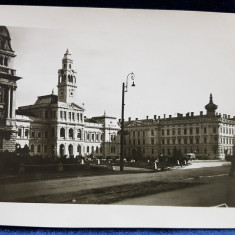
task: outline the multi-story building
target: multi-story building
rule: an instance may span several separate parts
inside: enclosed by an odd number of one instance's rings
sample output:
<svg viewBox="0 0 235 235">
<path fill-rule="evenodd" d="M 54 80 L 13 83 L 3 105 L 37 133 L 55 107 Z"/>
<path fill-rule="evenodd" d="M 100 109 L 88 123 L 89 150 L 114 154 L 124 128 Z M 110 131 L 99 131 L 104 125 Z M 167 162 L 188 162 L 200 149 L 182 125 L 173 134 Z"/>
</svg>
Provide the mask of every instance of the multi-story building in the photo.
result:
<svg viewBox="0 0 235 235">
<path fill-rule="evenodd" d="M 205 115 L 201 110 L 200 115 L 196 115 L 192 112 L 185 115 L 178 113 L 176 117 L 171 117 L 173 116 L 166 117 L 166 115 L 162 118 L 155 115 L 153 119 L 149 119 L 148 116 L 143 120 L 131 120 L 129 117 L 129 120 L 125 122 L 125 128 L 129 134 L 125 136 L 124 145 L 125 145 L 124 152 L 126 157 L 133 157 L 137 154 L 143 157 L 161 155 L 159 154 L 172 155 L 175 148 L 183 153 L 194 153 L 198 156 L 202 156 L 210 158 L 225 158 L 226 155 L 232 155 L 233 151 L 235 131 L 235 117 L 231 117 L 228 115 L 222 115 L 215 113 L 217 106 L 213 102 L 212 96 L 211 94 L 209 103 L 205 107 L 207 112 Z"/>
<path fill-rule="evenodd" d="M 119 142 L 118 138 L 110 138 L 116 136 L 119 129 L 120 129 L 116 118 L 104 115 L 100 117 L 86 118 L 84 115 L 85 110 L 83 106 L 78 104 L 76 99 L 77 83 L 77 74 L 73 67 L 73 61 L 68 50 L 67 50 L 62 60 L 62 68 L 58 70 L 58 97 L 52 90 L 52 94 L 43 96 L 39 96 L 35 103 L 31 105 L 19 107 L 17 114 L 25 116 L 19 121 L 18 119 L 18 133 L 17 144 L 24 145 L 22 142 L 26 140 L 26 131 L 30 125 L 28 143 L 31 155 L 54 156 L 63 156 L 65 155 L 82 156 L 115 157 L 119 156 Z M 25 117 L 29 117 L 27 129 L 25 126 L 26 125 Z M 20 131 L 22 130 L 21 126 L 25 127 L 25 131 Z"/>
<path fill-rule="evenodd" d="M 11 152 L 15 150 L 15 144 L 17 132 L 16 124 L 15 109 L 15 94 L 17 86 L 16 82 L 21 78 L 16 75 L 16 71 L 14 68 L 14 59 L 16 55 L 12 49 L 11 44 L 11 38 L 8 29 L 4 26 L 0 26 L 0 152 L 7 151 Z"/>
</svg>

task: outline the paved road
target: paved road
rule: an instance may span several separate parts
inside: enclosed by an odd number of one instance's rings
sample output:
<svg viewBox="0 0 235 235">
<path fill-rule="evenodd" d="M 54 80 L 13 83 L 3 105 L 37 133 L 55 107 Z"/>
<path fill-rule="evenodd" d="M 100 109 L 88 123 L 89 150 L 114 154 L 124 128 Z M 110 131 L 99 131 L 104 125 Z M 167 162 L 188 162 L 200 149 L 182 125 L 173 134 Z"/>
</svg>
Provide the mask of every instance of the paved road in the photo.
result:
<svg viewBox="0 0 235 235">
<path fill-rule="evenodd" d="M 12 202 L 19 202 L 24 201 L 25 198 L 35 197 L 47 195 L 54 195 L 64 193 L 71 193 L 89 189 L 101 188 L 126 184 L 133 184 L 150 181 L 156 181 L 175 182 L 185 180 L 200 179 L 199 176 L 206 176 L 227 174 L 229 167 L 228 168 L 229 163 L 221 161 L 211 161 L 203 162 L 197 161 L 192 163 L 192 165 L 181 168 L 180 166 L 170 171 L 162 172 L 148 172 L 127 174 L 109 175 L 100 176 L 80 177 L 65 179 L 57 179 L 20 183 L 0 184 L 0 201 L 5 202 L 7 201 Z M 178 198 L 177 199 L 173 193 L 171 199 L 170 197 L 171 193 L 167 193 L 160 198 L 168 198 L 169 200 L 157 200 L 156 197 L 142 198 L 135 199 L 138 201 L 127 202 L 131 204 L 141 204 L 146 205 L 146 200 L 152 205 L 169 205 L 166 203 L 173 203 L 175 205 L 181 205 L 178 201 L 182 194 L 182 190 L 180 194 L 177 190 L 173 192 L 178 192 Z M 196 187 L 192 189 L 184 189 L 184 193 L 188 195 L 187 197 L 192 197 L 197 198 L 196 193 L 199 191 L 190 191 L 195 190 L 199 187 L 203 187 L 200 192 L 204 192 L 208 191 L 212 199 L 216 194 L 210 194 L 214 184 L 207 184 L 205 185 Z M 216 188 L 220 187 L 228 177 L 226 176 L 224 181 L 219 181 L 215 180 Z M 193 200 L 189 201 L 184 205 L 190 205 Z M 197 200 L 194 205 L 196 205 L 201 200 Z M 234 183 L 233 178 L 230 179 L 230 181 Z M 229 188 L 229 182 L 227 188 L 230 193 Z M 126 204 L 124 200 L 121 204 Z M 56 203 L 56 196 L 55 201 Z"/>
</svg>

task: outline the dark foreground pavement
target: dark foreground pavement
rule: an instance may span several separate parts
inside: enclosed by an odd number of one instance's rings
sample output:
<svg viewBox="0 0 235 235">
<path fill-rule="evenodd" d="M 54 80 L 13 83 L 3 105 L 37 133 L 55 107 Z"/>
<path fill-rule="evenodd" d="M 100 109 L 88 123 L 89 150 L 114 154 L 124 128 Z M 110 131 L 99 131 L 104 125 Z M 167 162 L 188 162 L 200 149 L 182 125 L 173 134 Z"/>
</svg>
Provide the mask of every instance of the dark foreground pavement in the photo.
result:
<svg viewBox="0 0 235 235">
<path fill-rule="evenodd" d="M 151 171 L 143 172 L 134 170 L 131 174 L 126 172 L 123 174 L 99 175 L 86 176 L 86 177 L 79 176 L 71 178 L 64 178 L 36 180 L 27 182 L 23 182 L 13 183 L 12 180 L 0 182 L 0 202 L 24 202 L 63 203 L 94 204 L 112 204 L 116 203 L 120 204 L 141 205 L 164 205 L 187 206 L 214 206 L 219 204 L 226 203 L 230 206 L 235 206 L 234 202 L 235 194 L 234 190 L 235 178 L 226 176 L 229 170 L 228 163 L 224 162 L 198 162 L 186 167 L 176 167 L 175 169 L 163 172 L 155 172 Z"/>
</svg>

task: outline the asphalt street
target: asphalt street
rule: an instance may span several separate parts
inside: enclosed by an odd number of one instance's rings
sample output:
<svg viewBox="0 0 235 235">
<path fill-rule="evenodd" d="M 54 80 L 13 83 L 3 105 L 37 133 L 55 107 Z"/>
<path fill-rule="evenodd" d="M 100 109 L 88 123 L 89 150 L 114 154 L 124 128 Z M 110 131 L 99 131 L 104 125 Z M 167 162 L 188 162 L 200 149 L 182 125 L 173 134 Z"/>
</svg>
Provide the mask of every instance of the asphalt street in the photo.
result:
<svg viewBox="0 0 235 235">
<path fill-rule="evenodd" d="M 34 202 L 37 202 L 37 198 L 48 197 L 48 195 L 55 204 L 61 201 L 60 195 L 66 194 L 66 198 L 71 198 L 70 203 L 73 202 L 74 193 L 84 192 L 87 190 L 96 190 L 110 187 L 114 188 L 124 185 L 137 185 L 143 183 L 152 182 L 177 183 L 181 182 L 194 183 L 201 183 L 196 186 L 183 188 L 179 189 L 175 188 L 166 192 L 150 193 L 141 196 L 128 198 L 120 198 L 120 201 L 114 203 L 116 204 L 129 205 L 158 205 L 181 206 L 214 206 L 225 203 L 230 207 L 235 207 L 235 193 L 234 189 L 235 181 L 235 177 L 228 177 L 227 175 L 230 163 L 223 161 L 194 161 L 191 165 L 182 167 L 176 167 L 170 170 L 161 172 L 155 172 L 149 171 L 140 173 L 105 175 L 97 176 L 79 177 L 60 179 L 50 179 L 37 181 L 12 183 L 6 184 L 0 184 L 0 201 L 5 202 L 27 202 L 27 199 L 31 199 L 34 198 Z M 118 193 L 114 190 L 116 198 L 118 201 Z M 116 166 L 115 170 L 119 170 Z"/>
</svg>

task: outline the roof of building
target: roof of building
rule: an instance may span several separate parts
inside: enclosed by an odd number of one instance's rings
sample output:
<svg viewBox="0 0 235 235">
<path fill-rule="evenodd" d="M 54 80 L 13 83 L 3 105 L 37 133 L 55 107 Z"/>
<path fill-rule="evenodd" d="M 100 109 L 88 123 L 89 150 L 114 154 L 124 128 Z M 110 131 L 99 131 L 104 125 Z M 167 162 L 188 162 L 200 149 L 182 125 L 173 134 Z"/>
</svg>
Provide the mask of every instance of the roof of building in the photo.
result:
<svg viewBox="0 0 235 235">
<path fill-rule="evenodd" d="M 38 98 L 36 102 L 35 101 L 35 105 L 42 104 L 56 104 L 58 100 L 58 96 L 53 94 L 49 94 L 51 95 L 39 96 L 38 97 Z"/>
</svg>

